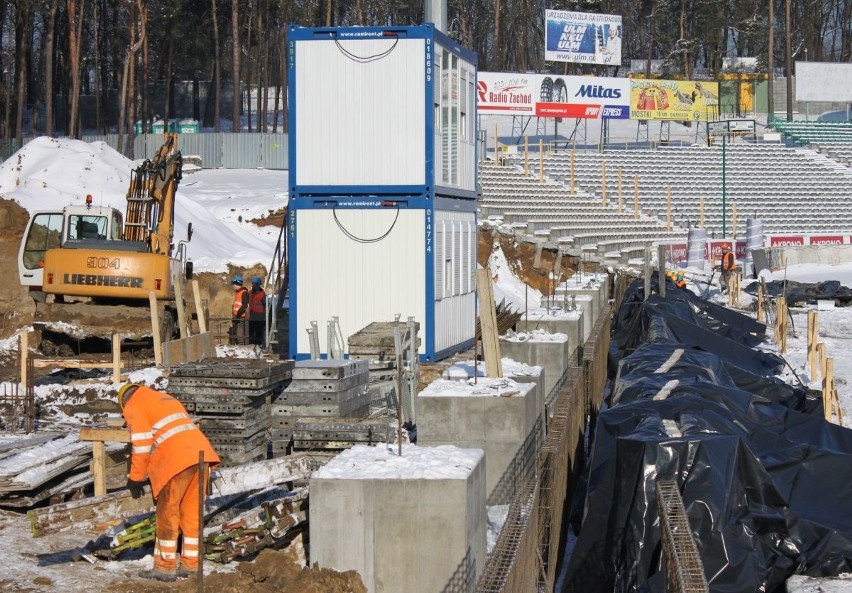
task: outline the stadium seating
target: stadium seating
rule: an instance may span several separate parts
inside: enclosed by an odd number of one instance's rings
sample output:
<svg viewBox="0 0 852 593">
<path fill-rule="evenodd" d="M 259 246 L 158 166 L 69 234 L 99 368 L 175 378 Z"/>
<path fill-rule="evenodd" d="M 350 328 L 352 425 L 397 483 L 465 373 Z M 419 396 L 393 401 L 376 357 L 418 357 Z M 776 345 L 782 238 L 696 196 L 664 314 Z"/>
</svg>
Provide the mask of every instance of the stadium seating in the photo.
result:
<svg viewBox="0 0 852 593">
<path fill-rule="evenodd" d="M 481 216 L 497 218 L 520 229 L 602 255 L 617 251 L 634 253 L 647 242 L 685 240 L 688 228 L 699 225 L 701 199 L 704 206 L 704 227 L 710 236 L 722 236 L 723 218 L 722 168 L 724 159 L 724 223 L 727 234 L 744 238 L 746 218 L 761 218 L 766 234 L 852 232 L 852 171 L 847 164 L 852 158 L 852 134 L 848 144 L 836 141 L 815 143 L 816 150 L 773 144 L 736 143 L 719 146 L 666 147 L 655 150 L 577 151 L 573 153 L 575 194 L 570 193 L 571 151 L 549 153 L 543 160 L 544 178 L 540 180 L 538 165 L 525 174 L 522 155 L 516 155 L 497 163 L 485 160 L 480 164 Z M 634 219 L 634 179 L 638 179 L 639 217 Z M 666 227 L 668 195 L 671 191 L 671 230 Z M 603 199 L 602 172 L 606 163 L 606 206 Z M 622 210 L 618 209 L 620 173 Z M 733 226 L 734 203 L 737 209 L 736 230 Z"/>
</svg>

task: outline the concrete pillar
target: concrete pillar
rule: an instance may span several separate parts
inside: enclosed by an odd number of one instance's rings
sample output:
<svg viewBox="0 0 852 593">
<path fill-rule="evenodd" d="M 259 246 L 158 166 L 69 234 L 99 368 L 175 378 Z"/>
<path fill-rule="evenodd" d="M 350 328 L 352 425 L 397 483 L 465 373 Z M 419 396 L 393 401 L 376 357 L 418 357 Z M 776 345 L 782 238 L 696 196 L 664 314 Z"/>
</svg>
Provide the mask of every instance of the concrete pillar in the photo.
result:
<svg viewBox="0 0 852 593">
<path fill-rule="evenodd" d="M 418 411 L 417 434 L 418 444 L 424 446 L 455 445 L 460 447 L 484 449 L 486 458 L 486 493 L 490 496 L 535 425 L 536 417 L 535 383 L 522 384 L 507 378 L 478 378 L 477 383 L 453 381 L 441 379 L 433 382 L 418 394 Z"/>
<path fill-rule="evenodd" d="M 396 447 L 359 445 L 341 453 L 314 473 L 310 480 L 310 562 L 340 571 L 353 570 L 358 572 L 369 593 L 433 593 L 443 590 L 458 569 L 473 571 L 472 583 L 480 576 L 486 557 L 486 533 L 485 458 L 482 450 L 404 445 L 401 458 Z"/>
</svg>

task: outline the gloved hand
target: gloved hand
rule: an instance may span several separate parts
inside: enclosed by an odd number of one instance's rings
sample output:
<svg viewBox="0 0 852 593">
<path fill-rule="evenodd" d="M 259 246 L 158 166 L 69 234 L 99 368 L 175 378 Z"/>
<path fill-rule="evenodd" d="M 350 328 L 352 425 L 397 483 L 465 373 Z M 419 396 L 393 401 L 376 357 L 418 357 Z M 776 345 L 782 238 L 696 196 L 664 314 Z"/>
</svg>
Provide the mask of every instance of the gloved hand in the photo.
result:
<svg viewBox="0 0 852 593">
<path fill-rule="evenodd" d="M 139 499 L 143 494 L 146 481 L 139 481 L 128 479 L 126 487 L 130 492 L 133 499 Z"/>
</svg>

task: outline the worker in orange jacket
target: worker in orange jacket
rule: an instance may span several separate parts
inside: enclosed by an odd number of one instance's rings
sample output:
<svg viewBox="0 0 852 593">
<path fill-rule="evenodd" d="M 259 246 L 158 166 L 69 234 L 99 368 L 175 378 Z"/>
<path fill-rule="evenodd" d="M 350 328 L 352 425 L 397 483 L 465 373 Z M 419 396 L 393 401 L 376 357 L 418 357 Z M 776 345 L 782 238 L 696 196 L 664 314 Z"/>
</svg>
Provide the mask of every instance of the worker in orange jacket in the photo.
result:
<svg viewBox="0 0 852 593">
<path fill-rule="evenodd" d="M 723 251 L 721 261 L 721 277 L 720 281 L 721 285 L 721 291 L 723 294 L 728 292 L 731 277 L 736 268 L 735 256 L 730 246 L 726 244 L 723 248 Z"/>
<path fill-rule="evenodd" d="M 230 344 L 245 344 L 248 336 L 248 332 L 247 323 L 250 304 L 250 295 L 248 289 L 243 286 L 243 279 L 242 275 L 236 275 L 232 281 L 232 285 L 235 291 L 232 306 L 232 323 L 230 335 Z"/>
<path fill-rule="evenodd" d="M 190 576 L 198 568 L 201 527 L 199 523 L 199 454 L 203 453 L 204 466 L 204 491 L 206 492 L 209 473 L 220 462 L 220 458 L 179 401 L 170 395 L 142 385 L 127 383 L 118 391 L 118 402 L 129 429 L 132 448 L 131 463 L 127 486 L 135 499 L 143 494 L 145 481 L 149 479 L 156 506 L 156 533 L 153 569 L 141 571 L 138 576 L 163 581 L 172 581 Z M 179 535 L 182 535 L 179 567 L 177 552 Z"/>
</svg>

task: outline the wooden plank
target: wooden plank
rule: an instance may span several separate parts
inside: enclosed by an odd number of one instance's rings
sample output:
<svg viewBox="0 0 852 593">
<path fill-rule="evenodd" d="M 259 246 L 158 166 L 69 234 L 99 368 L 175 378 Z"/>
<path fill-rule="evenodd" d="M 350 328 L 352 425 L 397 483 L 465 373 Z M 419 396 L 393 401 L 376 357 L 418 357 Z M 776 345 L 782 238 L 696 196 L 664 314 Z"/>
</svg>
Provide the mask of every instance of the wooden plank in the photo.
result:
<svg viewBox="0 0 852 593">
<path fill-rule="evenodd" d="M 25 331 L 20 334 L 19 341 L 20 367 L 21 379 L 21 385 L 24 391 L 26 391 L 28 383 L 27 368 L 28 368 L 27 359 L 29 355 L 28 342 L 29 331 Z"/>
<path fill-rule="evenodd" d="M 113 370 L 113 382 L 117 383 L 121 382 L 121 358 L 120 337 L 118 333 L 114 333 L 112 337 Z"/>
<path fill-rule="evenodd" d="M 210 331 L 200 334 L 167 342 L 162 345 L 162 364 L 165 366 L 173 366 L 179 364 L 199 361 L 205 358 L 216 357 L 215 348 Z"/>
<path fill-rule="evenodd" d="M 150 312 L 151 316 L 153 335 L 153 341 L 156 367 L 162 366 L 162 355 L 161 330 L 157 304 L 157 298 L 154 292 L 152 290 L 149 295 Z"/>
<path fill-rule="evenodd" d="M 183 293 L 183 287 L 181 278 L 177 277 L 172 279 L 175 293 L 175 301 L 176 305 L 180 338 L 185 338 L 189 337 Z"/>
<path fill-rule="evenodd" d="M 36 537 L 71 529 L 84 531 L 99 528 L 111 522 L 116 523 L 134 515 L 152 511 L 155 504 L 148 487 L 140 499 L 133 499 L 128 491 L 124 490 L 90 498 L 77 500 L 28 511 L 32 534 Z M 214 476 L 212 485 L 214 497 L 227 496 L 274 485 L 308 478 L 317 464 L 316 456 L 303 453 L 269 460 L 260 461 L 230 468 L 220 468 Z"/>
<path fill-rule="evenodd" d="M 95 427 L 87 426 L 80 429 L 80 440 L 85 441 L 106 442 L 104 441 L 130 443 L 130 436 L 127 428 L 100 427 Z"/>
<path fill-rule="evenodd" d="M 91 468 L 94 484 L 94 492 L 95 496 L 100 496 L 106 494 L 106 485 L 105 448 L 104 441 L 95 441 L 93 444 L 93 456 Z"/>
<path fill-rule="evenodd" d="M 28 511 L 32 535 L 38 537 L 72 528 L 76 530 L 88 531 L 111 520 L 120 521 L 124 518 L 154 510 L 154 501 L 148 488 L 140 499 L 133 499 L 129 491 L 125 490 L 91 498 L 77 500 Z"/>
<path fill-rule="evenodd" d="M 191 283 L 197 319 L 199 327 L 199 333 L 207 333 L 207 320 L 202 307 L 202 302 L 199 283 L 197 279 L 193 279 Z"/>
<path fill-rule="evenodd" d="M 497 331 L 496 313 L 490 274 L 489 269 L 481 269 L 476 271 L 477 288 L 479 305 L 479 314 L 484 356 L 486 365 L 486 373 L 488 377 L 503 377 L 499 341 Z"/>
</svg>

